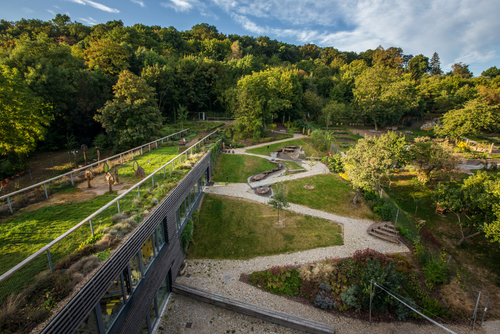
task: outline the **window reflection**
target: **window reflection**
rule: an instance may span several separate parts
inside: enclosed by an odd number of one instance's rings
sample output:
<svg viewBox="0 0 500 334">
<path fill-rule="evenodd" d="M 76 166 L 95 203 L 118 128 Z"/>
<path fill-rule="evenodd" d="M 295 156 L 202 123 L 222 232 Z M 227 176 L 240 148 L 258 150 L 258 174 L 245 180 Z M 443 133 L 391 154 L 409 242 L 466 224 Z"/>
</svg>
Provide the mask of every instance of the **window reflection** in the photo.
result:
<svg viewBox="0 0 500 334">
<path fill-rule="evenodd" d="M 157 228 L 156 232 L 157 236 L 158 246 L 158 250 L 160 250 L 163 246 L 165 244 L 164 223 L 162 222 Z"/>
<path fill-rule="evenodd" d="M 163 307 L 165 302 L 166 302 L 169 292 L 169 284 L 168 273 L 164 281 L 163 279 L 162 285 L 161 285 L 157 294 L 157 298 L 159 310 L 161 310 Z"/>
<path fill-rule="evenodd" d="M 129 264 L 130 266 L 131 284 L 133 289 L 135 290 L 135 289 L 141 280 L 142 276 L 139 261 L 139 255 L 137 254 L 130 260 Z"/>
<path fill-rule="evenodd" d="M 123 295 L 120 274 L 113 282 L 108 290 L 102 298 L 101 297 L 100 304 L 101 310 L 104 326 L 106 331 L 109 329 L 123 307 L 124 305 Z"/>
<path fill-rule="evenodd" d="M 152 262 L 154 258 L 154 254 L 153 247 L 152 237 L 150 236 L 141 248 L 143 266 L 144 268 L 144 272 L 146 272 Z"/>
<path fill-rule="evenodd" d="M 75 334 L 92 334 L 99 333 L 97 321 L 96 317 L 95 312 L 93 309 L 89 314 L 87 318 L 82 322 L 75 332 Z"/>
<path fill-rule="evenodd" d="M 176 230 L 179 231 L 181 226 L 181 224 L 180 211 L 181 209 L 180 206 L 176 212 Z M 181 208 L 183 205 L 184 204 L 181 204 Z"/>
</svg>

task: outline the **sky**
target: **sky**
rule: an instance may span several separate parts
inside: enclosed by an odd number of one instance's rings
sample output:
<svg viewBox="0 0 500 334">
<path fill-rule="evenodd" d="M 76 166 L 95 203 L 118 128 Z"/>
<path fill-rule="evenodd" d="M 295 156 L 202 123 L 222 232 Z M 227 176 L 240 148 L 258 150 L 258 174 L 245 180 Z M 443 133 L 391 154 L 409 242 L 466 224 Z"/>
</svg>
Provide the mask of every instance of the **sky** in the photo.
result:
<svg viewBox="0 0 500 334">
<path fill-rule="evenodd" d="M 500 0 L 297 0 L 95 0 L 0 0 L 0 18 L 11 21 L 33 18 L 47 20 L 54 18 L 57 13 L 66 14 L 73 20 L 88 25 L 103 23 L 112 20 L 122 20 L 127 27 L 138 23 L 166 27 L 173 26 L 178 30 L 188 30 L 197 23 L 206 23 L 216 26 L 220 33 L 256 36 L 264 35 L 276 40 L 297 45 L 312 43 L 322 47 L 331 46 L 343 51 L 360 52 L 380 46 L 387 48 L 393 46 L 402 48 L 405 54 L 422 54 L 430 58 L 436 51 L 441 59 L 441 67 L 446 72 L 450 70 L 452 64 L 459 62 L 467 64 L 476 77 L 491 66 L 500 67 Z"/>
</svg>

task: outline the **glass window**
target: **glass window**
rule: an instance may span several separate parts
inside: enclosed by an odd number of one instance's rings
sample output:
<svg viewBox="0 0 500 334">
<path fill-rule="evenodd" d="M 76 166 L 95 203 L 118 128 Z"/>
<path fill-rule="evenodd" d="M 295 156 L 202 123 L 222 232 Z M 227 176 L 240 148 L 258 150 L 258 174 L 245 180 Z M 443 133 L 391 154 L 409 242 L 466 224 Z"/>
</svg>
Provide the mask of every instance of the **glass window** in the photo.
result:
<svg viewBox="0 0 500 334">
<path fill-rule="evenodd" d="M 180 206 L 176 212 L 176 228 L 178 232 L 181 226 L 180 209 L 181 211 Z M 181 208 L 182 206 L 184 204 L 181 204 Z"/>
<path fill-rule="evenodd" d="M 162 222 L 157 228 L 156 232 L 157 236 L 158 247 L 158 251 L 162 248 L 165 243 L 164 223 L 165 222 Z"/>
<path fill-rule="evenodd" d="M 196 199 L 198 192 L 199 194 L 199 192 L 198 188 L 199 189 L 198 181 L 194 184 L 193 188 L 195 196 Z"/>
<path fill-rule="evenodd" d="M 101 310 L 104 326 L 106 331 L 108 331 L 124 305 L 122 286 L 120 274 L 114 281 L 104 296 L 101 298 L 100 303 Z"/>
<path fill-rule="evenodd" d="M 141 246 L 142 261 L 144 269 L 145 273 L 154 259 L 153 240 L 152 236 L 151 235 L 146 241 L 142 247 Z"/>
<path fill-rule="evenodd" d="M 191 200 L 191 208 L 194 205 L 196 196 L 195 195 L 195 187 L 192 187 L 191 190 L 190 194 Z"/>
<path fill-rule="evenodd" d="M 201 180 L 202 178 L 202 183 L 204 186 L 205 182 L 205 171 L 202 175 Z"/>
<path fill-rule="evenodd" d="M 150 323 L 152 328 L 154 328 L 155 322 L 157 318 L 156 307 L 156 298 L 155 298 L 152 303 L 151 307 L 150 308 Z"/>
<path fill-rule="evenodd" d="M 181 225 L 184 220 L 186 215 L 186 205 L 185 207 L 186 200 L 185 200 L 181 203 L 180 210 L 180 215 Z"/>
<path fill-rule="evenodd" d="M 129 267 L 125 268 L 122 274 L 124 287 L 124 291 L 126 300 L 128 300 L 132 292 L 131 281 L 131 276 L 129 276 L 129 273 L 128 268 Z"/>
<path fill-rule="evenodd" d="M 166 302 L 168 295 L 170 291 L 169 289 L 170 289 L 168 274 L 167 275 L 165 279 L 162 283 L 157 294 L 157 299 L 158 303 L 159 311 L 163 308 L 165 302 Z"/>
<path fill-rule="evenodd" d="M 82 322 L 75 332 L 77 334 L 94 334 L 99 333 L 99 331 L 96 317 L 95 312 L 95 310 L 92 310 L 89 314 L 87 318 Z"/>
<path fill-rule="evenodd" d="M 142 279 L 142 277 L 139 260 L 139 254 L 137 254 L 129 261 L 131 280 L 131 285 L 134 290 Z"/>
</svg>

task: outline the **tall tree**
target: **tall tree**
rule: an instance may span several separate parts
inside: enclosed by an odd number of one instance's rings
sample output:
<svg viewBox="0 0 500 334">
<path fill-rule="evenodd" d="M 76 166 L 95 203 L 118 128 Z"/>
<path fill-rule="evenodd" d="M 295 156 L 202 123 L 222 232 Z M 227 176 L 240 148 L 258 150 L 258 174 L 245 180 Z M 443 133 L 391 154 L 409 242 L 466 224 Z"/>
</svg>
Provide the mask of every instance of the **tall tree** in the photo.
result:
<svg viewBox="0 0 500 334">
<path fill-rule="evenodd" d="M 419 54 L 411 59 L 409 62 L 409 67 L 411 74 L 412 79 L 416 82 L 419 82 L 421 78 L 425 73 L 429 72 L 430 68 L 429 63 L 429 59 L 421 54 Z"/>
<path fill-rule="evenodd" d="M 404 113 L 417 105 L 414 88 L 410 82 L 403 77 L 399 75 L 397 69 L 377 67 L 373 67 L 365 70 L 355 78 L 355 89 L 353 90 L 354 96 L 360 115 L 368 120 L 373 122 L 377 131 L 379 125 L 392 124 L 399 121 Z"/>
<path fill-rule="evenodd" d="M 425 183 L 431 181 L 436 172 L 443 170 L 453 170 L 458 164 L 459 158 L 455 155 L 451 146 L 445 141 L 434 140 L 428 137 L 420 137 L 415 139 L 415 143 L 411 147 L 412 160 L 417 164 L 419 168 L 418 177 L 420 182 Z"/>
<path fill-rule="evenodd" d="M 39 97 L 35 96 L 23 79 L 21 75 L 17 69 L 12 69 L 4 65 L 0 65 L 0 155 L 26 155 L 35 149 L 37 142 L 43 139 L 46 129 L 53 117 L 51 113 L 51 108 Z"/>
<path fill-rule="evenodd" d="M 155 93 L 153 88 L 148 86 L 145 80 L 135 75 L 129 71 L 125 70 L 119 74 L 118 83 L 113 87 L 115 97 L 112 101 L 107 101 L 103 109 L 99 109 L 95 119 L 102 124 L 117 149 L 124 149 L 136 146 L 153 140 L 161 136 L 162 122 L 162 116 L 160 112 L 156 101 L 154 97 Z"/>
<path fill-rule="evenodd" d="M 439 75 L 443 73 L 440 66 L 440 60 L 439 56 L 437 52 L 434 52 L 434 53 L 430 61 L 431 74 L 434 75 Z"/>
<path fill-rule="evenodd" d="M 473 77 L 473 73 L 469 71 L 469 65 L 461 62 L 460 62 L 452 65 L 452 73 L 454 76 L 458 76 L 465 79 L 468 79 Z"/>
</svg>

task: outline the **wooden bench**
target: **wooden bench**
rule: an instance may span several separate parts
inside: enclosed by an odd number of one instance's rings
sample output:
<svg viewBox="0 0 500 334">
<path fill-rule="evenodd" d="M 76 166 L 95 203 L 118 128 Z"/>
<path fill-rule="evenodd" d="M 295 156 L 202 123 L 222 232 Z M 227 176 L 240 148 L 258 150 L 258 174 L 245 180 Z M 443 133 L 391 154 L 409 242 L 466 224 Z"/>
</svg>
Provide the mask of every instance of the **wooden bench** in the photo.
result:
<svg viewBox="0 0 500 334">
<path fill-rule="evenodd" d="M 437 203 L 437 207 L 435 211 L 436 213 L 440 214 L 444 214 L 446 212 L 446 208 L 441 208 L 439 203 Z"/>
</svg>

